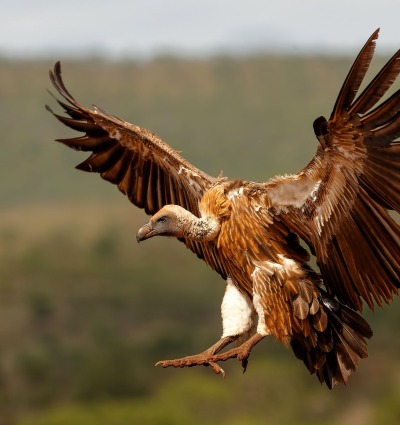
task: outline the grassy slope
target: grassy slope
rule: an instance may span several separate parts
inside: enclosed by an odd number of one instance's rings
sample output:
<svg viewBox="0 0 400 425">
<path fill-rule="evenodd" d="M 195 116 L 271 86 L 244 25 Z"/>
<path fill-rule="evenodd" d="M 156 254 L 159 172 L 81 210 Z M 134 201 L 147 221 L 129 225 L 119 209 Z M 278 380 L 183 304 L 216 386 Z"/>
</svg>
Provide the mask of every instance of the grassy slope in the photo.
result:
<svg viewBox="0 0 400 425">
<path fill-rule="evenodd" d="M 377 332 L 370 345 L 371 355 L 346 387 L 328 393 L 288 351 L 271 341 L 256 349 L 249 370 L 243 378 L 235 363 L 227 366 L 230 375 L 225 381 L 212 377 L 209 370 L 164 371 L 153 368 L 155 360 L 201 350 L 216 339 L 220 333 L 219 305 L 223 290 L 221 280 L 174 240 L 151 241 L 138 247 L 134 240 L 135 229 L 146 219 L 143 213 L 131 207 L 115 188 L 93 176 L 73 171 L 73 166 L 85 157 L 50 141 L 69 133 L 44 110 L 45 102 L 57 107 L 45 89 L 51 87 L 46 74 L 51 62 L 0 62 L 0 125 L 3 135 L 3 153 L 0 159 L 0 256 L 0 342 L 0 423 L 8 424 L 17 419 L 29 424 L 135 423 L 187 423 L 208 422 L 217 417 L 219 423 L 352 423 L 396 423 L 400 376 L 395 365 L 398 357 L 398 305 L 369 315 Z M 246 59 L 215 58 L 208 61 L 186 61 L 164 58 L 148 63 L 66 62 L 63 68 L 65 80 L 72 93 L 85 104 L 94 103 L 116 115 L 155 131 L 197 165 L 215 176 L 222 168 L 227 176 L 263 180 L 279 172 L 294 172 L 306 164 L 317 146 L 310 127 L 314 118 L 321 114 L 328 115 L 350 62 L 344 59 L 255 57 Z"/>
</svg>

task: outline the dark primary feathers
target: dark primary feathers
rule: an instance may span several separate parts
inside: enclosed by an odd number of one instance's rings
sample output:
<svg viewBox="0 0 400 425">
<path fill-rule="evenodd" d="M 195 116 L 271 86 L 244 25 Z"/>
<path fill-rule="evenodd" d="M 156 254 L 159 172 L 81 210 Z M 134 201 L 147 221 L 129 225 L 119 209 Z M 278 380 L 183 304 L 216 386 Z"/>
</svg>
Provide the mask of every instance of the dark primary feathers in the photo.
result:
<svg viewBox="0 0 400 425">
<path fill-rule="evenodd" d="M 75 168 L 85 171 L 100 173 L 102 178 L 116 185 L 120 191 L 128 197 L 130 201 L 151 216 L 167 204 L 179 205 L 197 215 L 199 214 L 198 203 L 205 191 L 213 185 L 217 179 L 210 176 L 195 167 L 152 132 L 134 125 L 108 114 L 96 107 L 92 110 L 86 108 L 79 104 L 66 89 L 61 76 L 61 63 L 56 62 L 54 72 L 50 72 L 50 78 L 54 86 L 69 104 L 57 100 L 69 117 L 53 114 L 57 119 L 70 128 L 85 133 L 82 137 L 56 140 L 74 149 L 92 152 L 90 156 Z M 192 240 L 184 240 L 185 244 L 195 253 L 225 278 L 224 268 L 215 253 L 215 247 L 211 244 L 205 245 Z"/>
<path fill-rule="evenodd" d="M 330 294 L 337 296 L 340 301 L 359 311 L 362 306 L 362 298 L 372 309 L 375 301 L 379 305 L 390 300 L 399 286 L 399 228 L 386 210 L 400 211 L 400 144 L 396 140 L 400 135 L 400 90 L 396 91 L 388 100 L 372 109 L 394 82 L 400 71 L 400 50 L 396 53 L 354 102 L 355 96 L 370 63 L 378 34 L 377 30 L 370 38 L 355 61 L 340 92 L 329 122 L 322 117 L 318 118 L 314 126 L 320 145 L 313 160 L 298 175 L 275 179 L 265 185 L 274 207 L 282 211 L 280 215 L 290 228 L 294 226 L 299 235 L 314 249 L 324 282 Z M 295 191 L 295 197 L 287 195 Z"/>
<path fill-rule="evenodd" d="M 370 65 L 378 35 L 378 29 L 371 36 L 357 57 L 340 91 L 329 120 L 319 116 L 314 123 L 314 130 L 319 142 L 315 156 L 308 165 L 297 174 L 274 178 L 264 183 L 258 183 L 212 177 L 193 166 L 152 132 L 121 120 L 94 107 L 92 111 L 79 104 L 66 89 L 62 80 L 60 62 L 49 75 L 53 85 L 66 102 L 58 101 L 69 117 L 54 114 L 61 122 L 85 135 L 59 141 L 74 149 L 92 152 L 77 168 L 81 170 L 100 173 L 101 177 L 116 185 L 134 204 L 154 216 L 138 233 L 138 241 L 156 235 L 174 235 L 228 281 L 222 307 L 224 334 L 220 341 L 200 355 L 162 362 L 163 366 L 179 367 L 198 364 L 210 365 L 216 373 L 224 373 L 217 363 L 232 357 L 241 359 L 245 368 L 251 348 L 268 334 L 291 345 L 297 357 L 330 388 L 338 382 L 346 382 L 350 372 L 356 369 L 359 359 L 367 356 L 366 339 L 373 335 L 368 325 L 356 311 L 361 311 L 364 302 L 371 308 L 389 302 L 398 291 L 400 279 L 400 229 L 387 210 L 400 211 L 400 89 L 383 102 L 379 103 L 400 73 L 400 50 L 395 54 L 357 98 L 357 93 Z M 308 264 L 309 254 L 299 245 L 299 238 L 305 241 L 316 258 L 320 274 L 313 271 Z M 218 353 L 228 344 L 246 334 L 250 338 L 238 348 Z M 174 231 L 158 224 L 159 216 L 174 219 Z M 249 310 L 243 317 L 235 319 L 236 332 L 230 329 L 232 317 Z M 253 316 L 258 316 L 258 327 L 253 324 Z"/>
</svg>

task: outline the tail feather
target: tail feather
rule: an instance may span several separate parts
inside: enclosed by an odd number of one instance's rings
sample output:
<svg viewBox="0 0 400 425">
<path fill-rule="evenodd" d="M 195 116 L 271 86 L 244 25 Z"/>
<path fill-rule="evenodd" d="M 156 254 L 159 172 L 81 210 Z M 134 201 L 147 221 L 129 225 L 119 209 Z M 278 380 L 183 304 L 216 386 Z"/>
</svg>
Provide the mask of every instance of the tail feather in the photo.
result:
<svg viewBox="0 0 400 425">
<path fill-rule="evenodd" d="M 291 346 L 297 358 L 302 360 L 311 374 L 315 374 L 321 383 L 325 383 L 330 390 L 339 383 L 346 384 L 350 374 L 356 370 L 361 359 L 366 358 L 368 354 L 366 340 L 372 336 L 372 331 L 369 325 L 359 314 L 335 300 L 329 298 L 326 293 L 320 290 L 319 302 L 321 311 L 327 316 L 326 328 L 319 332 L 315 327 L 312 331 L 313 339 L 300 334 L 292 335 Z"/>
</svg>

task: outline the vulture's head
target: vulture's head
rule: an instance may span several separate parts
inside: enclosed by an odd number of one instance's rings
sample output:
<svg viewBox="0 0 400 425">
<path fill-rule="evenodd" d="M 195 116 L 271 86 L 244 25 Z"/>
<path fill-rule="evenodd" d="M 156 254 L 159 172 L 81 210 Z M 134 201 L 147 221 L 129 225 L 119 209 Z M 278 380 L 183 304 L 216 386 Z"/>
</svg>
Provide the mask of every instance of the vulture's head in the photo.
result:
<svg viewBox="0 0 400 425">
<path fill-rule="evenodd" d="M 188 216 L 189 212 L 177 205 L 166 205 L 154 215 L 151 218 L 148 223 L 142 226 L 137 233 L 137 241 L 140 242 L 155 236 L 167 236 L 182 237 L 188 224 Z"/>
</svg>

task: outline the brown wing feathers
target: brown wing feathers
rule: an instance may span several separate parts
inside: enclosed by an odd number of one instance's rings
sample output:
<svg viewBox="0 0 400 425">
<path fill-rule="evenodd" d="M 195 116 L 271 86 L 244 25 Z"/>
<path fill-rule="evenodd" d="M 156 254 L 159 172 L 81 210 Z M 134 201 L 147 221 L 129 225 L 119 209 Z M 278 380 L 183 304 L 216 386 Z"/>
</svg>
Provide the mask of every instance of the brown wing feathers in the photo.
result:
<svg viewBox="0 0 400 425">
<path fill-rule="evenodd" d="M 74 130 L 85 133 L 83 136 L 65 139 L 58 139 L 58 141 L 73 149 L 91 152 L 90 156 L 75 168 L 85 171 L 100 173 L 102 178 L 114 184 L 137 206 L 144 209 L 149 214 L 153 214 L 166 204 L 177 204 L 198 215 L 198 202 L 205 190 L 214 183 L 215 179 L 194 167 L 153 133 L 147 130 L 125 122 L 94 107 L 94 110 L 89 110 L 78 103 L 66 88 L 61 77 L 61 67 L 58 61 L 50 75 L 51 81 L 58 92 L 68 103 L 57 100 L 69 117 L 56 114 L 47 107 L 59 121 Z M 203 259 L 215 270 L 225 278 L 226 272 L 213 243 L 206 244 L 184 239 L 183 241 L 199 258 Z"/>
<path fill-rule="evenodd" d="M 331 121 L 337 119 L 344 109 L 348 110 L 367 72 L 373 56 L 375 48 L 375 41 L 378 37 L 379 29 L 377 29 L 368 40 L 360 52 L 353 64 L 340 91 L 332 112 L 330 119 Z"/>
<path fill-rule="evenodd" d="M 350 116 L 352 113 L 364 114 L 370 110 L 380 100 L 395 81 L 400 71 L 400 50 L 398 50 L 371 82 L 366 88 L 358 99 L 354 102 L 349 111 Z M 365 126 L 368 117 L 363 117 L 362 121 Z M 381 110 L 381 107 L 377 108 Z"/>
<path fill-rule="evenodd" d="M 196 214 L 198 210 L 197 202 L 206 188 L 215 180 L 211 177 L 194 168 L 154 134 L 147 130 L 127 123 L 96 108 L 92 111 L 79 104 L 67 90 L 62 80 L 60 63 L 58 61 L 50 75 L 51 81 L 59 93 L 67 100 L 69 104 L 57 100 L 69 117 L 63 116 L 53 113 L 62 123 L 71 128 L 80 132 L 84 132 L 85 136 L 58 140 L 73 149 L 93 152 L 88 158 L 76 167 L 81 170 L 100 173 L 103 178 L 116 185 L 133 203 L 142 208 L 149 214 L 153 214 L 166 204 L 175 203 L 180 205 Z M 181 167 L 185 167 L 189 175 L 179 174 Z"/>
<path fill-rule="evenodd" d="M 398 255 L 400 248 L 398 226 L 390 217 L 386 211 L 364 193 L 364 196 L 359 196 L 350 214 L 349 219 L 344 220 L 340 229 L 332 240 L 328 251 L 329 261 L 318 263 L 324 278 L 325 283 L 332 295 L 336 295 L 338 299 L 355 309 L 362 310 L 361 297 L 371 309 L 374 305 L 374 299 L 380 306 L 384 302 L 389 302 L 399 286 L 400 268 Z"/>
<path fill-rule="evenodd" d="M 352 103 L 370 62 L 378 32 L 376 31 L 367 42 L 351 69 L 337 100 L 328 127 L 334 130 L 335 136 L 326 132 L 324 138 L 336 137 L 329 140 L 329 144 L 334 144 L 352 154 L 358 149 L 359 153 L 352 170 L 348 172 L 348 178 L 355 170 L 356 181 L 352 178 L 343 183 L 348 187 L 343 189 L 348 195 L 345 203 L 339 202 L 347 206 L 343 215 L 337 205 L 336 218 L 332 216 L 335 224 L 328 250 L 328 260 L 318 262 L 329 292 L 343 302 L 356 309 L 362 309 L 361 298 L 373 309 L 374 301 L 380 305 L 384 302 L 389 302 L 399 286 L 400 278 L 400 232 L 399 227 L 385 209 L 393 209 L 400 213 L 400 143 L 396 140 L 400 135 L 400 90 L 396 91 L 392 96 L 369 112 L 389 89 L 400 72 L 400 51 L 397 52 L 366 88 L 356 100 Z M 336 158 L 335 163 L 339 163 L 341 158 Z"/>
</svg>

